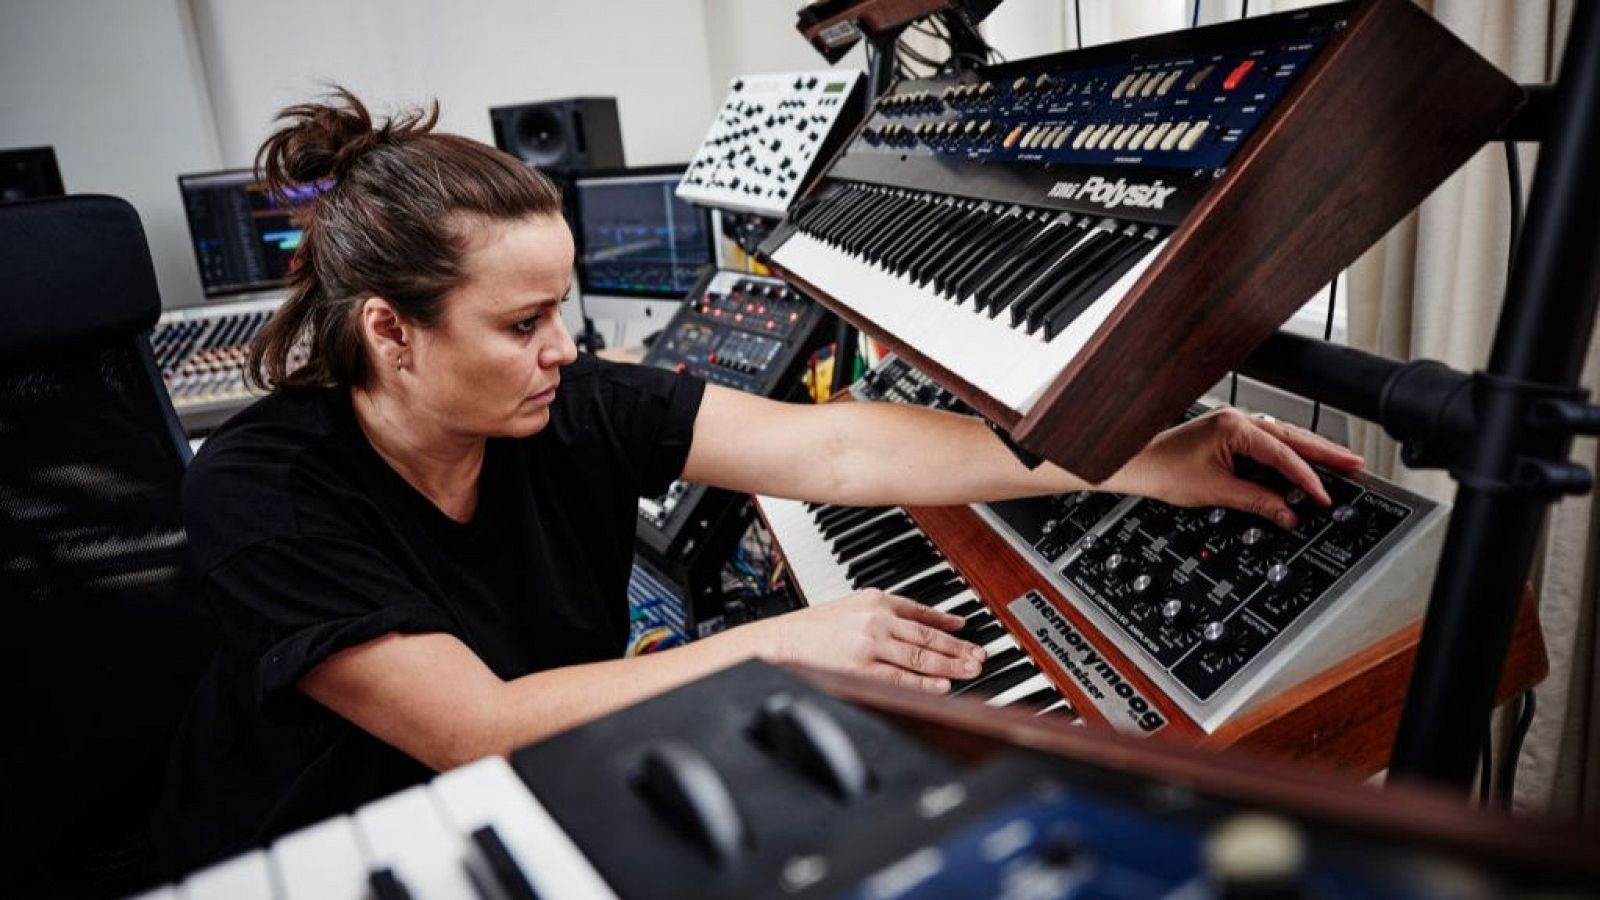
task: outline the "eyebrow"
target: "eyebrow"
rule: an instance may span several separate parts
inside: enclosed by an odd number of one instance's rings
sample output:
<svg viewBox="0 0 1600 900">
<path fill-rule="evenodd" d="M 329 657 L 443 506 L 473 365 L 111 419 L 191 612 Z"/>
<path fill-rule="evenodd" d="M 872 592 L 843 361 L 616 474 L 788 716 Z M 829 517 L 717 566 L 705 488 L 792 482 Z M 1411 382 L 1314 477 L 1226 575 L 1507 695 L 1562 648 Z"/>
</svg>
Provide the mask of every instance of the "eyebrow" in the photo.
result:
<svg viewBox="0 0 1600 900">
<path fill-rule="evenodd" d="M 505 315 L 521 315 L 548 307 L 557 306 L 571 294 L 572 288 L 570 282 L 567 289 L 558 296 L 543 299 L 531 302 L 507 311 Z"/>
</svg>

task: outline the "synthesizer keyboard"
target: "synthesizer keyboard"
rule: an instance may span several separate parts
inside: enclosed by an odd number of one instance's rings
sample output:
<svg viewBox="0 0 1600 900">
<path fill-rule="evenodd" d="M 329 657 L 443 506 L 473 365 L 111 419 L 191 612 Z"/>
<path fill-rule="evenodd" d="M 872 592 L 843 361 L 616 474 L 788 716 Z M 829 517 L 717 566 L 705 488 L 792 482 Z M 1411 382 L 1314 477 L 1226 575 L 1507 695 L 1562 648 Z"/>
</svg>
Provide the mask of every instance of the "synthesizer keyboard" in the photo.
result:
<svg viewBox="0 0 1600 900">
<path fill-rule="evenodd" d="M 880 99 L 845 148 L 760 249 L 782 275 L 914 363 L 1032 451 L 1094 480 L 1109 475 L 1280 325 L 1490 137 L 1522 100 L 1521 90 L 1413 5 L 1401 0 L 1366 0 L 1262 17 L 896 84 Z"/>
</svg>

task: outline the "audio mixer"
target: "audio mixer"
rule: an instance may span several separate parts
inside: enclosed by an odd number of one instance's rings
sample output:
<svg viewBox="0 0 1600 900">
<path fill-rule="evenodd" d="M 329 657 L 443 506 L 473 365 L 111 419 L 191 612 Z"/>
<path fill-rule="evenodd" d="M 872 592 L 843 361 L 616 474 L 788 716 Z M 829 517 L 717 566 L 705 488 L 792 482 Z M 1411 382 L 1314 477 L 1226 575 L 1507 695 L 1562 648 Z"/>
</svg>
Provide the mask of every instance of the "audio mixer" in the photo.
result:
<svg viewBox="0 0 1600 900">
<path fill-rule="evenodd" d="M 739 76 L 731 82 L 727 96 L 677 190 L 677 197 L 698 204 L 775 217 L 781 217 L 808 182 L 819 161 L 828 158 L 861 118 L 865 95 L 860 72 L 820 71 Z"/>
<path fill-rule="evenodd" d="M 169 311 L 163 314 L 150 338 L 154 358 L 185 431 L 192 435 L 211 430 L 260 395 L 247 386 L 244 375 L 249 345 L 282 301 L 278 299 L 264 299 Z M 291 354 L 291 368 L 303 361 L 303 353 Z"/>
<path fill-rule="evenodd" d="M 1446 510 L 1434 502 L 1367 473 L 1340 474 L 1314 466 L 1333 502 L 1322 509 L 1275 471 L 1242 459 L 1235 472 L 1284 494 L 1300 519 L 1292 530 L 1253 515 L 1220 507 L 1183 509 L 1152 499 L 1089 491 L 979 504 L 973 509 L 1053 587 L 1072 602 L 1147 677 L 1202 728 L 1210 732 L 1231 717 L 1420 618 L 1444 529 Z M 905 361 L 891 356 L 856 385 L 857 396 L 960 410 L 959 401 Z M 1038 594 L 1011 599 L 1008 611 L 1055 654 L 1074 677 L 1070 647 L 1081 635 Z M 1138 716 L 1122 719 L 1143 728 Z"/>
<path fill-rule="evenodd" d="M 825 341 L 824 310 L 777 279 L 717 269 L 706 274 L 687 297 L 642 360 L 645 365 L 694 374 L 713 384 L 760 396 L 788 399 L 803 391 L 800 373 L 811 353 Z M 640 499 L 637 534 L 643 549 L 667 569 L 679 569 L 684 558 L 715 558 L 718 546 L 732 547 L 749 523 L 747 499 L 730 492 L 677 481 L 658 497 Z M 691 595 L 690 625 L 697 628 L 715 615 L 720 605 L 720 578 L 697 578 L 692 572 L 684 576 Z"/>
</svg>

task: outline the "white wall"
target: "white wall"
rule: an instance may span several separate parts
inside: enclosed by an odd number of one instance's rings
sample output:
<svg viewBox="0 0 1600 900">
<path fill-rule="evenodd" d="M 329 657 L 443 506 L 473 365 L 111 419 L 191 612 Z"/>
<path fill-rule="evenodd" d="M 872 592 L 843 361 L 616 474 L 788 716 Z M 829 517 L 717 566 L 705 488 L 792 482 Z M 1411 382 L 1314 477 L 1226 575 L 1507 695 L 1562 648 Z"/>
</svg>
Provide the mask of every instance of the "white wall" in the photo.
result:
<svg viewBox="0 0 1600 900">
<path fill-rule="evenodd" d="M 112 194 L 129 200 L 139 212 L 147 232 L 165 305 L 200 300 L 199 282 L 176 184 L 176 174 L 218 168 L 220 157 L 204 85 L 193 49 L 192 29 L 185 0 L 0 0 L 0 147 L 53 145 L 68 192 Z"/>
<path fill-rule="evenodd" d="M 487 110 L 492 106 L 584 95 L 617 96 L 627 161 L 634 166 L 686 160 L 698 144 L 714 108 L 708 94 L 707 41 L 701 0 L 480 0 L 452 5 L 436 0 L 279 0 L 270 4 L 234 0 L 191 0 L 215 107 L 224 159 L 231 165 L 248 164 L 278 108 L 315 96 L 327 80 L 344 84 L 376 108 L 387 109 L 440 99 L 442 128 L 487 142 L 493 139 Z"/>
</svg>

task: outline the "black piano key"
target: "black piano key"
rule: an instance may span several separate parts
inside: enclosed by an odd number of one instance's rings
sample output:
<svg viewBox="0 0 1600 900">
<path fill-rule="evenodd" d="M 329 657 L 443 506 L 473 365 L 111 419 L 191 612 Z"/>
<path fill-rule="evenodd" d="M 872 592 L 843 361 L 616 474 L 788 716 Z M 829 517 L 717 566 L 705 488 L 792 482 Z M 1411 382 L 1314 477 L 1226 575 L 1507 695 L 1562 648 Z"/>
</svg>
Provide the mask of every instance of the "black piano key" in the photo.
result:
<svg viewBox="0 0 1600 900">
<path fill-rule="evenodd" d="M 1006 307 L 1010 301 L 1055 259 L 1082 236 L 1082 230 L 1071 223 L 1052 225 L 1037 235 L 1017 255 L 1015 262 L 1001 270 L 1004 275 L 999 275 L 977 289 L 977 309 L 993 316 Z"/>
<path fill-rule="evenodd" d="M 892 538 L 913 531 L 915 527 L 909 518 L 902 513 L 896 513 L 887 518 L 868 525 L 833 543 L 832 547 L 833 555 L 841 561 L 854 559 L 866 552 Z"/>
<path fill-rule="evenodd" d="M 493 825 L 484 825 L 471 833 L 470 840 L 477 853 L 487 865 L 488 873 L 507 900 L 538 900 L 539 896 L 501 838 Z"/>
<path fill-rule="evenodd" d="M 830 539 L 842 532 L 889 512 L 893 508 L 881 506 L 877 507 L 833 507 L 815 516 L 816 523 L 823 532 L 825 538 Z"/>
<path fill-rule="evenodd" d="M 967 269 L 982 253 L 982 239 L 992 229 L 998 227 L 1000 220 L 995 217 L 995 209 L 991 206 L 986 206 L 974 211 L 960 232 L 962 236 L 950 244 L 942 256 L 925 260 L 913 274 L 919 284 L 946 298 L 951 295 L 956 277 Z"/>
<path fill-rule="evenodd" d="M 950 299 L 960 303 L 973 293 L 975 287 L 989 277 L 995 269 L 1007 259 L 1007 253 L 1020 238 L 1038 226 L 1032 214 L 1017 215 L 982 242 L 983 249 L 981 257 L 963 273 L 956 277 Z"/>
<path fill-rule="evenodd" d="M 957 573 L 946 565 L 942 570 L 930 573 L 904 585 L 897 592 L 911 599 L 918 599 L 923 592 L 939 590 L 948 582 L 952 581 L 964 588 L 964 582 Z"/>
<path fill-rule="evenodd" d="M 899 569 L 908 561 L 924 557 L 930 561 L 921 567 L 925 569 L 937 561 L 930 543 L 919 531 L 882 546 L 846 564 L 847 575 L 854 581 L 863 582 L 863 586 L 882 586 L 877 584 L 868 584 L 864 582 L 875 581 L 883 575 Z"/>
<path fill-rule="evenodd" d="M 819 526 L 824 538 L 830 541 L 840 539 L 857 528 L 880 519 L 884 516 L 896 512 L 891 508 L 866 508 L 860 511 L 830 519 L 827 524 Z"/>
<path fill-rule="evenodd" d="M 1024 269 L 1034 262 L 1042 248 L 1052 243 L 1061 236 L 1061 225 L 1055 222 L 1053 218 L 1046 218 L 1039 223 L 1036 230 L 1024 235 L 1021 240 L 1003 251 L 1003 259 L 987 276 L 973 286 L 972 292 L 976 310 L 983 311 L 989 307 L 991 296 L 1000 285 L 1010 280 L 1019 269 Z"/>
<path fill-rule="evenodd" d="M 1007 634 L 1005 627 L 999 620 L 995 620 L 977 629 L 968 640 L 972 643 L 983 646 Z"/>
<path fill-rule="evenodd" d="M 1134 239 L 1124 233 L 1118 233 L 1071 270 L 1059 277 L 1030 309 L 1024 318 L 1024 324 L 1028 333 L 1035 333 L 1040 327 L 1046 314 L 1057 307 L 1066 297 L 1075 296 L 1084 285 L 1092 282 L 1104 272 L 1133 245 Z"/>
<path fill-rule="evenodd" d="M 870 261 L 874 260 L 879 249 L 883 244 L 902 234 L 909 218 L 914 215 L 918 203 L 913 197 L 896 193 L 890 196 L 885 206 L 883 214 L 864 227 L 862 231 L 850 245 L 851 251 Z"/>
<path fill-rule="evenodd" d="M 952 682 L 951 694 L 956 694 L 964 692 L 985 679 L 989 678 L 1010 667 L 1025 657 L 1024 651 L 1016 647 L 1009 647 L 994 654 L 988 658 L 980 669 L 979 674 L 970 679 L 956 681 Z"/>
<path fill-rule="evenodd" d="M 881 268 L 889 269 L 889 258 L 929 226 L 931 218 L 938 209 L 931 198 L 924 195 L 913 195 L 909 206 L 901 211 L 900 220 L 884 231 L 880 238 L 868 246 L 865 251 L 868 260 Z"/>
<path fill-rule="evenodd" d="M 968 617 L 966 624 L 954 633 L 960 639 L 976 643 L 974 636 L 982 629 L 992 624 L 997 624 L 997 619 L 985 608 Z"/>
<path fill-rule="evenodd" d="M 870 210 L 875 209 L 872 203 L 876 196 L 873 192 L 858 189 L 852 192 L 852 195 L 837 215 L 830 221 L 825 230 L 818 235 L 825 243 L 837 248 L 843 235 L 849 232 L 856 222 Z"/>
<path fill-rule="evenodd" d="M 1061 698 L 1059 692 L 1052 686 L 1047 686 L 1022 697 L 1007 705 L 1007 708 L 1012 708 L 1038 712 L 1044 709 Z"/>
<path fill-rule="evenodd" d="M 412 894 L 391 867 L 386 867 L 378 870 L 371 871 L 368 876 L 368 886 L 371 896 L 377 900 L 412 900 Z"/>
<path fill-rule="evenodd" d="M 963 204 L 952 202 L 941 205 L 931 213 L 925 228 L 919 230 L 912 238 L 896 249 L 892 257 L 888 260 L 889 270 L 898 276 L 904 277 L 916 261 L 924 257 L 931 247 L 941 243 L 964 219 Z"/>
<path fill-rule="evenodd" d="M 859 199 L 855 191 L 842 189 L 834 193 L 827 207 L 819 212 L 806 226 L 807 231 L 820 237 L 831 233 L 841 216 L 853 206 Z"/>
<path fill-rule="evenodd" d="M 1031 660 L 1024 660 L 986 679 L 980 681 L 972 686 L 969 693 L 987 697 L 993 697 L 1020 684 L 1040 672 Z"/>
<path fill-rule="evenodd" d="M 848 570 L 859 571 L 892 558 L 909 550 L 912 546 L 905 541 L 928 543 L 926 537 L 909 522 L 905 528 L 888 535 L 877 541 L 851 547 L 855 552 L 842 556 L 842 562 Z"/>
<path fill-rule="evenodd" d="M 881 569 L 881 574 L 875 574 L 864 570 L 862 576 L 866 587 L 875 587 L 887 590 L 894 586 L 939 564 L 941 559 L 929 544 L 926 551 L 915 551 L 903 557 L 886 563 Z"/>
<path fill-rule="evenodd" d="M 971 236 L 984 225 L 984 212 L 988 208 L 981 204 L 965 204 L 952 219 L 942 235 L 932 242 L 906 266 L 903 274 L 919 285 L 924 285 L 931 281 L 935 272 L 943 268 L 955 253 L 970 245 Z"/>
<path fill-rule="evenodd" d="M 1045 340 L 1052 340 L 1069 326 L 1084 311 L 1154 250 L 1158 240 L 1153 237 L 1139 239 L 1118 259 L 1112 262 L 1099 277 L 1081 287 L 1073 294 L 1062 298 L 1044 317 L 1043 325 Z"/>
<path fill-rule="evenodd" d="M 900 197 L 886 193 L 876 195 L 871 212 L 861 218 L 854 224 L 849 233 L 842 238 L 841 247 L 847 254 L 858 255 L 864 241 L 878 234 L 883 223 L 890 218 L 902 201 Z"/>
<path fill-rule="evenodd" d="M 969 618 L 973 615 L 987 611 L 979 599 L 973 598 L 965 601 L 948 610 L 949 613 L 964 618 Z"/>
<path fill-rule="evenodd" d="M 1008 306 L 1008 313 L 1012 327 L 1023 327 L 1027 320 L 1027 316 L 1040 306 L 1063 281 L 1082 269 L 1114 236 L 1103 228 L 1094 228 L 1080 241 L 1065 253 L 1057 258 L 1027 286 L 1017 293 Z"/>
<path fill-rule="evenodd" d="M 895 592 L 926 606 L 933 606 L 943 602 L 969 589 L 968 585 L 958 577 L 919 587 L 904 586 Z"/>
</svg>

